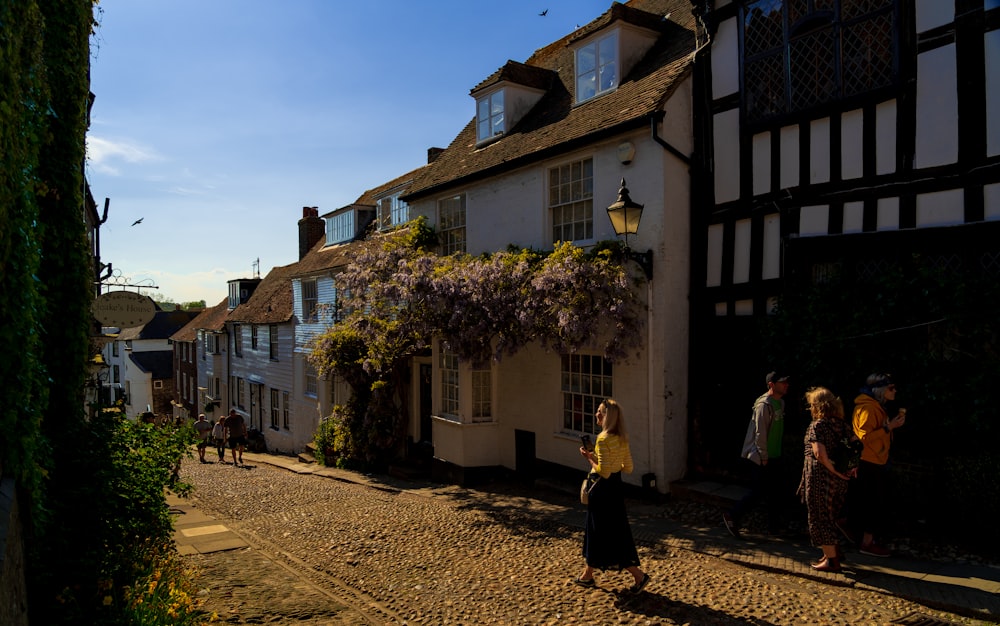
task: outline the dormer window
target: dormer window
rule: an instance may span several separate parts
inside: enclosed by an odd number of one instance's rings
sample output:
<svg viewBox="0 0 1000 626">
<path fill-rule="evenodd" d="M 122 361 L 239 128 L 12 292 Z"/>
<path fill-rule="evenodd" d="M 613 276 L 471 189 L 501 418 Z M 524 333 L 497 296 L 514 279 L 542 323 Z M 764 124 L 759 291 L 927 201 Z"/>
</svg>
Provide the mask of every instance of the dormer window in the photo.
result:
<svg viewBox="0 0 1000 626">
<path fill-rule="evenodd" d="M 482 142 L 501 135 L 505 132 L 504 109 L 504 92 L 502 89 L 477 99 L 477 141 Z"/>
<path fill-rule="evenodd" d="M 328 217 L 327 218 L 326 232 L 327 236 L 327 245 L 349 241 L 355 237 L 356 230 L 355 225 L 355 215 L 353 211 L 348 211 Z"/>
<path fill-rule="evenodd" d="M 409 207 L 404 201 L 400 200 L 400 194 L 385 197 L 378 200 L 378 211 L 379 229 L 386 229 L 402 225 L 409 221 Z"/>
<path fill-rule="evenodd" d="M 618 86 L 619 72 L 618 32 L 613 32 L 580 48 L 576 52 L 576 90 L 577 102 L 581 103 L 607 92 L 614 90 Z"/>
</svg>

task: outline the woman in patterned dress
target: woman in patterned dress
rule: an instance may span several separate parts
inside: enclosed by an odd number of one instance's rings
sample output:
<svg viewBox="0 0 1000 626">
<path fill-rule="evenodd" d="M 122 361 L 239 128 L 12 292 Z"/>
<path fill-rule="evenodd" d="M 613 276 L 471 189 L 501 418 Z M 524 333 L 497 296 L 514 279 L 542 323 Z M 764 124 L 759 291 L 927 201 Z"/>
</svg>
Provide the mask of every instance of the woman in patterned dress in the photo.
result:
<svg viewBox="0 0 1000 626">
<path fill-rule="evenodd" d="M 840 571 L 841 553 L 838 544 L 838 532 L 834 521 L 845 501 L 849 480 L 857 470 L 851 470 L 845 474 L 837 470 L 832 459 L 838 453 L 845 436 L 854 437 L 853 432 L 843 418 L 844 414 L 842 401 L 826 388 L 816 387 L 806 392 L 806 399 L 813 419 L 807 429 L 804 442 L 804 464 L 799 493 L 807 507 L 808 526 L 811 542 L 823 550 L 823 557 L 811 566 L 816 570 L 834 572 Z"/>
</svg>

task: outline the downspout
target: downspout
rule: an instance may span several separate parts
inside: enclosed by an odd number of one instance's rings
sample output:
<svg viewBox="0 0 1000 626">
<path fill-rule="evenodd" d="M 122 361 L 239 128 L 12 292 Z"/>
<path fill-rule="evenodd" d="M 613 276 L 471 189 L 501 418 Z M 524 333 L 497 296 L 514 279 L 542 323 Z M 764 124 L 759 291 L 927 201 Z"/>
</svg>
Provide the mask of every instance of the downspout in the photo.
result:
<svg viewBox="0 0 1000 626">
<path fill-rule="evenodd" d="M 663 113 L 650 114 L 651 138 L 668 152 L 690 167 L 691 163 L 691 159 L 658 135 L 658 118 L 663 118 Z"/>
<path fill-rule="evenodd" d="M 664 139 L 658 135 L 658 122 L 666 114 L 662 113 L 650 113 L 650 127 L 652 140 L 687 166 L 693 191 L 694 181 L 690 158 Z M 650 345 L 647 349 L 647 390 L 648 396 L 647 401 L 650 408 L 654 406 L 653 374 L 654 362 L 653 351 Z M 651 465 L 655 468 L 654 459 L 654 427 L 652 419 L 647 419 L 648 426 L 647 439 L 649 448 L 648 452 Z M 652 321 L 653 314 L 652 309 L 653 295 L 651 282 L 647 282 L 648 288 L 647 294 L 649 314 L 647 325 L 652 333 Z M 655 483 L 655 473 L 649 479 L 651 489 L 658 490 Z M 664 417 L 666 420 L 666 405 L 664 405 Z"/>
</svg>

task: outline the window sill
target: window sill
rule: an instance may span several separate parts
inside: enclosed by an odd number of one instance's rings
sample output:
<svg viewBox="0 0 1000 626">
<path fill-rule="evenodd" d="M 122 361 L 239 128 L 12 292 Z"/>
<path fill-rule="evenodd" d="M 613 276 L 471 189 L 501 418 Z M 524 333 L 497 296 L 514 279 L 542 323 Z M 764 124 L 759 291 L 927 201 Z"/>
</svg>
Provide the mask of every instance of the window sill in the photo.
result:
<svg viewBox="0 0 1000 626">
<path fill-rule="evenodd" d="M 494 427 L 498 426 L 498 422 L 494 420 L 492 421 L 475 422 L 467 421 L 461 421 L 457 416 L 443 415 L 431 415 L 432 420 L 453 426 L 462 427 Z"/>
</svg>

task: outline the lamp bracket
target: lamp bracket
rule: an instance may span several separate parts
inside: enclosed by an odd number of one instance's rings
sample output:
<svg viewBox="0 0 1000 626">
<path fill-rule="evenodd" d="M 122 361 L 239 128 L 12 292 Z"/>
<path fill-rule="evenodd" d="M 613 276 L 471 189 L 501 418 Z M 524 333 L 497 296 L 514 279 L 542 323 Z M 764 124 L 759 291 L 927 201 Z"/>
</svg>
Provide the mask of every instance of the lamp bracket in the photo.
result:
<svg viewBox="0 0 1000 626">
<path fill-rule="evenodd" d="M 651 280 L 653 275 L 653 253 L 651 249 L 644 252 L 638 252 L 631 250 L 628 246 L 624 247 L 624 252 L 626 259 L 636 262 L 643 270 L 647 280 Z"/>
</svg>

